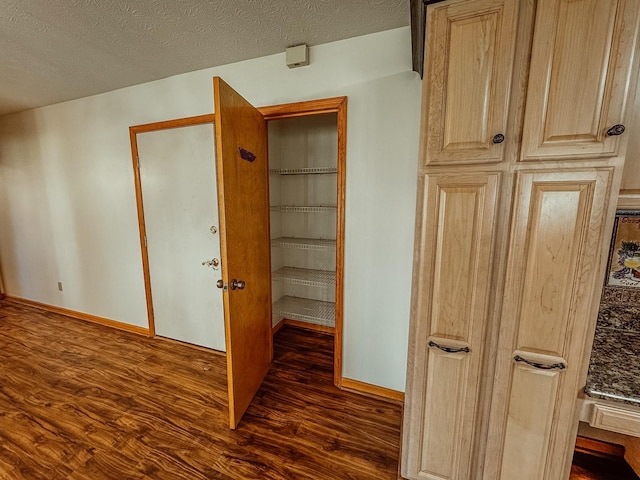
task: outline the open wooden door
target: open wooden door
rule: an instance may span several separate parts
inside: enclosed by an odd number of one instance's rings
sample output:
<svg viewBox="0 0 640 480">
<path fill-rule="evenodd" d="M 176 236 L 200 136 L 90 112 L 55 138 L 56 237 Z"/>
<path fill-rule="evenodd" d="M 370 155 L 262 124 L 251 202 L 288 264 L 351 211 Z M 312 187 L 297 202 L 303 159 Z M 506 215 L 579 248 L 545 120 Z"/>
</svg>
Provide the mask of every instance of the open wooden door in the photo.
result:
<svg viewBox="0 0 640 480">
<path fill-rule="evenodd" d="M 214 77 L 214 102 L 221 250 L 229 402 L 230 428 L 236 428 L 270 367 L 272 356 L 270 250 L 267 144 L 266 120 L 256 109 L 219 78 Z"/>
</svg>

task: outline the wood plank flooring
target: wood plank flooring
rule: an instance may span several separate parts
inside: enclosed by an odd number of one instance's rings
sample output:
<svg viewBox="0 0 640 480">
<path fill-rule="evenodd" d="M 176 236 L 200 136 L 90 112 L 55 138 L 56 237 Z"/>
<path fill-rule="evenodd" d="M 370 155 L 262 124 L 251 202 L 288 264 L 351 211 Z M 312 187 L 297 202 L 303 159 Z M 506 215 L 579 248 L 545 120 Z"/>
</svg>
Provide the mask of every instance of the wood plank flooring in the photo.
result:
<svg viewBox="0 0 640 480">
<path fill-rule="evenodd" d="M 275 338 L 273 367 L 236 432 L 228 429 L 225 360 L 223 355 L 165 340 L 147 338 L 0 300 L 0 480 L 124 479 L 397 479 L 401 416 L 401 406 L 338 390 L 332 384 L 332 337 L 285 327 Z"/>
<path fill-rule="evenodd" d="M 629 465 L 621 458 L 589 454 L 584 452 L 575 452 L 571 473 L 571 480 L 638 480 L 639 477 L 635 474 Z"/>
<path fill-rule="evenodd" d="M 205 479 L 327 479 L 397 479 L 401 416 L 400 406 L 337 390 L 332 384 L 332 339 L 328 336 L 286 327 L 274 337 L 274 365 L 237 431 L 228 430 L 225 356 L 172 341 L 147 338 L 0 300 L 0 480 Z M 629 480 L 637 478 L 623 463 L 576 453 L 570 480 Z"/>
<path fill-rule="evenodd" d="M 639 480 L 638 477 L 624 459 L 625 451 L 624 446 L 609 443 L 585 437 L 578 437 L 576 442 L 571 473 L 571 480 Z"/>
</svg>

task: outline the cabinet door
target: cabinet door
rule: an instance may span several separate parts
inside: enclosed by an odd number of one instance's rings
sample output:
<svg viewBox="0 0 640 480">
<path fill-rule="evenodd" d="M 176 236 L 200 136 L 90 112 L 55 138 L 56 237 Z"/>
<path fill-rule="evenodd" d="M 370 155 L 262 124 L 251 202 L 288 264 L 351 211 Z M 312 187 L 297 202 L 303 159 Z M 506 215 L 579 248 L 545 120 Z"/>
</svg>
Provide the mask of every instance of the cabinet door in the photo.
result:
<svg viewBox="0 0 640 480">
<path fill-rule="evenodd" d="M 518 2 L 510 0 L 476 0 L 454 4 L 444 3 L 428 7 L 427 34 L 425 58 L 425 87 L 427 118 L 423 120 L 426 138 L 426 165 L 459 163 L 474 163 L 501 162 L 505 143 L 494 143 L 494 136 L 505 135 L 511 75 L 513 65 Z M 495 142 L 500 142 L 500 138 L 496 137 Z"/>
<path fill-rule="evenodd" d="M 563 480 L 568 478 L 577 427 L 576 396 L 581 386 L 580 381 L 593 332 L 596 312 L 591 310 L 593 296 L 599 289 L 597 276 L 602 270 L 601 242 L 606 215 L 612 170 L 605 168 L 565 173 L 522 173 L 518 174 L 500 331 L 485 473 L 485 480 Z"/>
<path fill-rule="evenodd" d="M 459 175 L 430 175 L 421 179 L 424 202 L 419 213 L 422 225 L 416 258 L 409 368 L 403 443 L 403 475 L 408 479 L 469 480 L 477 416 L 484 340 L 487 318 L 493 235 L 496 211 L 496 194 L 499 183 L 499 173 Z"/>
<path fill-rule="evenodd" d="M 543 158 L 582 157 L 597 156 L 617 156 L 621 137 L 610 130 L 615 125 L 624 125 L 627 114 L 627 100 L 636 42 L 639 5 L 638 0 L 540 0 L 534 34 L 522 146 L 522 156 L 525 161 Z"/>
</svg>

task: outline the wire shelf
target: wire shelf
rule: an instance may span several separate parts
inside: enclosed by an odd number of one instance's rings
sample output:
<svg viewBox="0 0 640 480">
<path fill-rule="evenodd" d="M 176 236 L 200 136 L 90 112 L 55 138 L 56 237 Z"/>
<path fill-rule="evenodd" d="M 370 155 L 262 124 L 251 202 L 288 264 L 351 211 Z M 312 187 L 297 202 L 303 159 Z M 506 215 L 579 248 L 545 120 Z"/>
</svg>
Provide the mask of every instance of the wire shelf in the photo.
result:
<svg viewBox="0 0 640 480">
<path fill-rule="evenodd" d="M 274 205 L 269 208 L 273 211 L 287 212 L 308 213 L 334 212 L 336 211 L 336 206 L 302 206 L 280 205 Z"/>
<path fill-rule="evenodd" d="M 336 245 L 336 240 L 322 239 L 296 238 L 292 237 L 282 237 L 271 240 L 271 246 L 276 247 L 291 248 L 307 250 L 324 250 L 335 249 Z"/>
<path fill-rule="evenodd" d="M 272 273 L 272 279 L 275 281 L 280 281 L 286 284 L 290 284 L 317 287 L 326 287 L 335 286 L 336 278 L 335 271 L 318 270 L 297 268 L 293 267 L 284 267 L 277 270 Z"/>
<path fill-rule="evenodd" d="M 335 327 L 335 304 L 331 302 L 320 301 L 297 297 L 288 296 L 284 296 L 273 304 L 273 315 L 293 320 L 297 320 L 324 326 Z"/>
<path fill-rule="evenodd" d="M 288 175 L 297 175 L 320 174 L 326 174 L 337 173 L 337 167 L 307 167 L 303 168 L 296 168 L 274 169 L 270 169 L 269 173 L 273 174 Z"/>
</svg>

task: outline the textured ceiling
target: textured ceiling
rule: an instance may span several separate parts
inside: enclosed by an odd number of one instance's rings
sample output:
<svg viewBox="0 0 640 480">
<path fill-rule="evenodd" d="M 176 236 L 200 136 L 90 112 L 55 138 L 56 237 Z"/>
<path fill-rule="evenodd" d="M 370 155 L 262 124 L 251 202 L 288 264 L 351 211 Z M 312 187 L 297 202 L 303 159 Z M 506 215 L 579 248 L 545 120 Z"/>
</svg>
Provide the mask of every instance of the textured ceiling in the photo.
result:
<svg viewBox="0 0 640 480">
<path fill-rule="evenodd" d="M 0 115 L 69 100 L 187 72 L 281 52 L 288 46 L 305 43 L 311 46 L 402 26 L 409 25 L 409 0 L 69 0 L 1 0 L 0 5 Z"/>
</svg>

